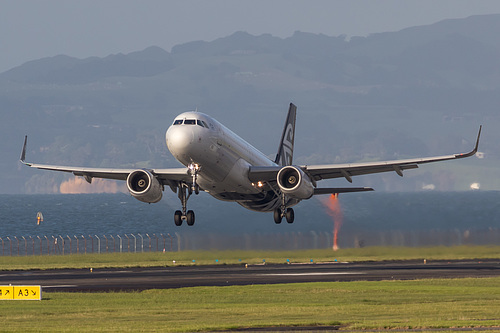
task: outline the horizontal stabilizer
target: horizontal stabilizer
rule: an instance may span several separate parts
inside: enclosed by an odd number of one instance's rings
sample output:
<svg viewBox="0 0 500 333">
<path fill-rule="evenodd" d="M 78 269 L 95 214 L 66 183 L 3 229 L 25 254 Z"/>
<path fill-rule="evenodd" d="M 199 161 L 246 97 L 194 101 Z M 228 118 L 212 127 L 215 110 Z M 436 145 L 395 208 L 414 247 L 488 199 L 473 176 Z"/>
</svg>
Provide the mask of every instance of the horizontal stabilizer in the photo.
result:
<svg viewBox="0 0 500 333">
<path fill-rule="evenodd" d="M 350 188 L 315 188 L 314 191 L 314 195 L 331 194 L 357 192 L 374 191 L 374 189 L 369 187 L 352 187 Z"/>
</svg>

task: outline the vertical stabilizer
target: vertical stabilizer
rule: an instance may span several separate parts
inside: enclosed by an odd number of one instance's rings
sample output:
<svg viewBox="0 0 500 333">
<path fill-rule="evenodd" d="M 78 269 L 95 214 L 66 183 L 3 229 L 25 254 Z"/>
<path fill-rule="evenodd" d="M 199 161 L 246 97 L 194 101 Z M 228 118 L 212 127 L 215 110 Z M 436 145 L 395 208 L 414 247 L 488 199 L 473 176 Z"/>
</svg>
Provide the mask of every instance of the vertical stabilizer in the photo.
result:
<svg viewBox="0 0 500 333">
<path fill-rule="evenodd" d="M 275 163 L 282 166 L 292 165 L 293 158 L 294 138 L 295 133 L 296 111 L 296 106 L 291 102 L 290 105 L 286 121 L 284 127 L 277 155 L 276 156 Z"/>
</svg>

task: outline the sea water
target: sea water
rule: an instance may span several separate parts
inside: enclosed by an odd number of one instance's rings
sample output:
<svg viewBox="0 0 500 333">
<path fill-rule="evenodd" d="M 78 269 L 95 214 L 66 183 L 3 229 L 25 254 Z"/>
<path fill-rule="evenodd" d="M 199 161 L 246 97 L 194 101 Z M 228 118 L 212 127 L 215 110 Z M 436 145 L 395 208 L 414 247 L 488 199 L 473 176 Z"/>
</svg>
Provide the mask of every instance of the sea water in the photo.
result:
<svg viewBox="0 0 500 333">
<path fill-rule="evenodd" d="M 139 201 L 127 194 L 19 195 L 0 195 L 0 237 L 57 235 L 68 236 L 143 234 L 181 234 L 200 238 L 217 237 L 224 239 L 243 237 L 251 237 L 276 239 L 280 235 L 295 235 L 331 233 L 333 228 L 332 219 L 320 195 L 295 206 L 295 223 L 289 224 L 284 221 L 279 225 L 275 224 L 272 214 L 249 211 L 234 203 L 217 201 L 205 193 L 189 198 L 188 207 L 196 212 L 196 225 L 176 227 L 173 221 L 174 210 L 180 209 L 180 202 L 174 193 L 166 193 L 161 202 L 154 204 L 147 204 Z M 500 192 L 475 191 L 463 192 L 429 192 L 404 193 L 352 193 L 339 196 L 342 213 L 340 238 L 352 245 L 352 239 L 382 232 L 413 232 L 433 234 L 439 232 L 463 235 L 479 229 L 488 234 L 498 233 L 500 226 Z M 43 213 L 44 220 L 37 225 L 37 212 Z M 221 242 L 214 238 L 213 243 Z"/>
</svg>

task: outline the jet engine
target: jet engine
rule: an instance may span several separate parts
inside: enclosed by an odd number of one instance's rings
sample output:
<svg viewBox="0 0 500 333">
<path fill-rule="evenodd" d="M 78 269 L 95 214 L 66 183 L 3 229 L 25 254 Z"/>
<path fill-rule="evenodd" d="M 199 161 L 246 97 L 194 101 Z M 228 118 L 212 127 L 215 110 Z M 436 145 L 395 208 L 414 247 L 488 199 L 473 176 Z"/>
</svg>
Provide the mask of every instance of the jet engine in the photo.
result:
<svg viewBox="0 0 500 333">
<path fill-rule="evenodd" d="M 298 199 L 308 199 L 313 195 L 314 191 L 314 187 L 308 176 L 299 168 L 294 166 L 286 166 L 279 171 L 277 175 L 277 182 L 282 192 L 291 197 Z"/>
<path fill-rule="evenodd" d="M 144 170 L 136 170 L 129 174 L 127 178 L 127 187 L 131 195 L 135 198 L 143 202 L 150 203 L 155 203 L 161 200 L 162 196 L 162 186 L 156 178 L 150 171 Z"/>
</svg>

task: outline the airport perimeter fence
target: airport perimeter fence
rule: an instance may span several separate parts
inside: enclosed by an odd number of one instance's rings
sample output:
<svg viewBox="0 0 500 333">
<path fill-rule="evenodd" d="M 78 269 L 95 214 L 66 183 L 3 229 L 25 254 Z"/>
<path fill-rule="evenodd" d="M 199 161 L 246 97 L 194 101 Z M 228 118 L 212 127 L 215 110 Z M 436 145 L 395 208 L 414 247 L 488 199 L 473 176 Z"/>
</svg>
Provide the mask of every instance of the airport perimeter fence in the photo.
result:
<svg viewBox="0 0 500 333">
<path fill-rule="evenodd" d="M 125 252 L 131 253 L 144 252 L 157 252 L 176 251 L 179 249 L 173 247 L 178 244 L 176 235 L 164 234 L 157 235 L 153 234 L 151 235 L 147 234 L 101 235 L 68 235 L 64 236 L 60 235 L 54 236 L 14 236 L 0 237 L 2 256 L 20 256 L 43 255 L 59 255 L 82 254 L 120 253 Z"/>
<path fill-rule="evenodd" d="M 0 237 L 1 247 L 0 252 L 1 256 L 23 256 L 116 253 L 160 252 L 175 252 L 189 250 L 291 250 L 324 249 L 333 247 L 333 232 L 324 232 L 310 231 L 306 232 L 262 233 L 245 233 L 240 235 L 189 233 L 143 234 L 105 235 L 10 236 Z M 433 246 L 478 245 L 500 245 L 500 229 L 494 228 L 477 230 L 442 230 L 400 231 L 396 230 L 384 231 L 340 232 L 338 236 L 338 247 L 343 248 L 351 248 L 373 246 L 395 246 L 410 247 Z"/>
</svg>

